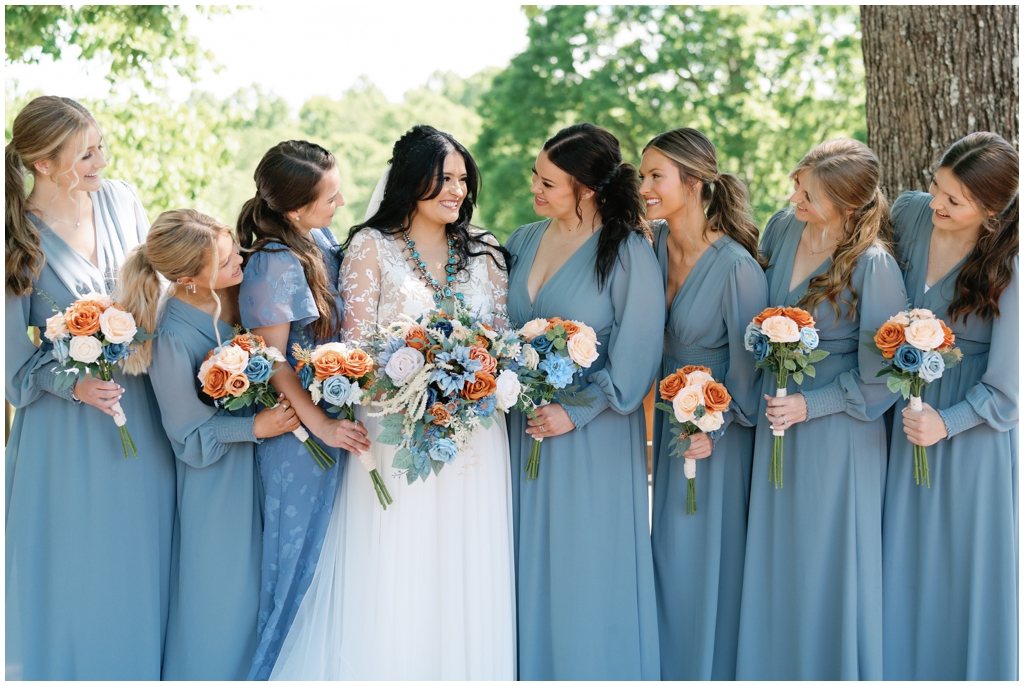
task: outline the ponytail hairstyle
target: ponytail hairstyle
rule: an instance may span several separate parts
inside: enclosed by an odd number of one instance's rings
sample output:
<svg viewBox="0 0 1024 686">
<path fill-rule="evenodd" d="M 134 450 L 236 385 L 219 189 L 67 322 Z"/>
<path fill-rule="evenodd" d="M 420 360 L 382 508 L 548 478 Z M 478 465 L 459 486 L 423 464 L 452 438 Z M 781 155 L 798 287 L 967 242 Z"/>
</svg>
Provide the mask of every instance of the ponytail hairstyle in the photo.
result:
<svg viewBox="0 0 1024 686">
<path fill-rule="evenodd" d="M 961 184 L 969 191 L 971 198 L 985 217 L 978 240 L 970 252 L 956 279 L 953 298 L 946 312 L 953 321 L 973 313 L 985 322 L 999 316 L 999 298 L 1011 281 L 1014 257 L 1018 254 L 1019 206 L 1018 190 L 1019 158 L 1013 147 L 999 135 L 988 132 L 972 133 L 953 144 L 942 157 L 939 167 L 949 169 Z"/>
<path fill-rule="evenodd" d="M 404 134 L 394 145 L 382 201 L 376 212 L 365 221 L 352 227 L 343 247 L 346 251 L 357 232 L 371 227 L 388 236 L 397 236 L 408 229 L 419 201 L 432 199 L 439 195 L 444 185 L 444 162 L 448 155 L 456 152 L 464 159 L 467 175 L 467 190 L 456 221 L 445 225 L 446 233 L 452 237 L 456 256 L 455 273 L 468 268 L 469 258 L 483 255 L 491 258 L 499 269 L 507 272 L 511 261 L 511 254 L 501 245 L 488 243 L 485 239 L 491 232 L 470 230 L 472 217 L 480 185 L 480 173 L 475 161 L 467 149 L 449 134 L 426 125 L 417 125 Z"/>
<path fill-rule="evenodd" d="M 632 233 L 637 233 L 652 241 L 653 236 L 645 217 L 645 207 L 639 192 L 639 183 L 636 170 L 632 165 L 623 162 L 618 139 L 607 130 L 590 123 L 581 123 L 564 128 L 545 142 L 543 149 L 550 161 L 570 176 L 576 204 L 576 215 L 582 221 L 583 216 L 580 208 L 581 196 L 585 187 L 594 190 L 596 204 L 603 226 L 598 242 L 595 272 L 599 288 L 603 289 L 618 257 L 620 245 Z"/>
<path fill-rule="evenodd" d="M 718 231 L 726 234 L 746 250 L 761 266 L 765 266 L 758 250 L 759 230 L 752 218 L 746 185 L 736 175 L 719 172 L 716 150 L 710 140 L 698 130 L 686 127 L 673 130 L 660 134 L 651 140 L 643 150 L 654 149 L 672 160 L 678 168 L 682 182 L 688 186 L 692 178 L 701 182 L 700 197 L 707 216 L 704 237 L 710 231 Z"/>
<path fill-rule="evenodd" d="M 137 324 L 150 333 L 154 332 L 163 291 L 160 275 L 171 282 L 171 295 L 176 288 L 176 280 L 185 277 L 196 277 L 210 264 L 220 264 L 217 242 L 221 234 L 230 234 L 230 228 L 211 217 L 192 209 L 180 209 L 162 212 L 150 228 L 145 242 L 131 250 L 119 273 L 115 299 L 118 305 L 132 314 Z M 124 367 L 126 374 L 144 374 L 152 359 L 151 341 L 147 340 L 138 346 L 136 353 L 127 358 Z M 221 308 L 220 300 L 214 288 L 217 272 L 215 267 L 211 272 L 210 288 L 216 302 L 216 310 L 213 317 L 213 327 L 219 345 L 221 341 L 217 324 Z"/>
<path fill-rule="evenodd" d="M 39 232 L 27 216 L 26 170 L 36 175 L 35 164 L 41 161 L 49 161 L 57 165 L 71 145 L 91 126 L 99 128 L 91 114 L 79 103 L 69 98 L 50 96 L 40 96 L 30 101 L 15 118 L 12 128 L 12 138 L 5 148 L 5 241 L 6 293 L 12 296 L 20 296 L 31 292 L 32 281 L 37 278 L 45 263 L 45 257 L 41 249 Z M 58 175 L 75 174 L 72 167 Z M 75 177 L 69 185 L 73 188 L 79 181 Z"/>
<path fill-rule="evenodd" d="M 863 143 L 846 137 L 826 141 L 809 152 L 789 175 L 794 181 L 801 172 L 806 171 L 814 178 L 820 191 L 833 205 L 839 216 L 842 235 L 834 252 L 827 272 L 813 277 L 799 305 L 810 311 L 825 300 L 830 302 L 838 318 L 841 312 L 840 301 L 849 306 L 848 318 L 854 319 L 859 297 L 851 282 L 852 275 L 859 259 L 872 245 L 879 244 L 892 255 L 892 229 L 887 201 L 879 186 L 879 163 L 873 152 Z M 852 293 L 849 303 L 840 294 L 848 287 Z M 824 216 L 822 209 L 812 201 L 812 205 Z"/>
<path fill-rule="evenodd" d="M 333 154 L 321 146 L 305 141 L 283 141 L 267 151 L 257 166 L 254 175 L 257 190 L 255 196 L 244 204 L 237 221 L 237 235 L 246 264 L 252 253 L 264 249 L 268 243 L 280 243 L 286 246 L 299 260 L 320 316 L 312 325 L 315 338 L 321 341 L 330 339 L 340 331 L 341 318 L 334 299 L 335 291 L 329 282 L 320 249 L 311 235 L 301 235 L 286 218 L 286 213 L 308 206 L 318 200 L 323 179 L 336 165 Z"/>
</svg>

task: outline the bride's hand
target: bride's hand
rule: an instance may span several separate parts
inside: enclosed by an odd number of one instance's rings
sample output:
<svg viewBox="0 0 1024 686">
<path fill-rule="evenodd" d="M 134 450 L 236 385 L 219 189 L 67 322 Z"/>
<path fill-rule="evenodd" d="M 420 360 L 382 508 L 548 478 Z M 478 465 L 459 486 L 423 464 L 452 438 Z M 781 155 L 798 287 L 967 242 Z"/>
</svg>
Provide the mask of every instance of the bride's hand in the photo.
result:
<svg viewBox="0 0 1024 686">
<path fill-rule="evenodd" d="M 535 438 L 551 438 L 568 432 L 576 427 L 567 413 L 559 403 L 553 403 L 535 409 L 536 420 L 529 418 L 526 433 Z"/>
<path fill-rule="evenodd" d="M 341 448 L 353 453 L 360 453 L 369 450 L 371 444 L 368 438 L 368 433 L 364 426 L 358 421 L 352 421 L 345 419 L 326 419 L 316 434 L 323 442 L 330 446 Z"/>
</svg>

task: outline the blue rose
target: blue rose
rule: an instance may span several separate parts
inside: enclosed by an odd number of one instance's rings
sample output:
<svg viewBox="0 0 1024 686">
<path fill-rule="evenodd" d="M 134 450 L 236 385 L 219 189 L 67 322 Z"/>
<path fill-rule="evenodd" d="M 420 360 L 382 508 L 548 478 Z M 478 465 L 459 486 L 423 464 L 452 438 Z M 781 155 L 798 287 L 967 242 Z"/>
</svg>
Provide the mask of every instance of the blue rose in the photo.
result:
<svg viewBox="0 0 1024 686">
<path fill-rule="evenodd" d="M 107 362 L 114 363 L 118 361 L 121 357 L 126 356 L 127 350 L 127 344 L 109 343 L 103 347 L 103 355 Z"/>
<path fill-rule="evenodd" d="M 754 352 L 754 344 L 758 337 L 763 337 L 763 333 L 762 333 L 759 325 L 751 322 L 747 327 L 744 333 L 744 346 L 747 351 Z"/>
<path fill-rule="evenodd" d="M 428 327 L 439 332 L 445 337 L 450 336 L 453 330 L 453 325 L 448 319 L 441 319 L 440 320 L 432 324 Z"/>
<path fill-rule="evenodd" d="M 542 360 L 538 366 L 538 369 L 546 373 L 546 381 L 556 389 L 561 389 L 566 387 L 572 380 L 575 369 L 574 363 L 567 357 L 556 355 L 551 355 Z"/>
<path fill-rule="evenodd" d="M 297 375 L 303 388 L 308 389 L 314 379 L 315 371 L 312 364 L 307 363 L 299 370 Z"/>
<path fill-rule="evenodd" d="M 819 337 L 817 332 L 811 327 L 802 327 L 799 332 L 801 344 L 811 350 L 815 349 L 819 343 Z"/>
<path fill-rule="evenodd" d="M 64 339 L 57 339 L 52 342 L 53 344 L 52 355 L 61 365 L 66 364 L 69 356 L 69 349 L 68 342 Z"/>
<path fill-rule="evenodd" d="M 771 351 L 769 340 L 763 333 L 759 333 L 753 340 L 751 346 L 756 362 L 760 363 L 767 359 Z"/>
<path fill-rule="evenodd" d="M 553 345 L 553 341 L 547 338 L 542 334 L 529 343 L 536 351 L 542 355 L 546 354 L 551 351 Z"/>
<path fill-rule="evenodd" d="M 457 455 L 458 451 L 457 446 L 449 439 L 445 438 L 441 438 L 432 443 L 429 449 L 429 455 L 432 460 L 442 462 L 450 465 Z"/>
<path fill-rule="evenodd" d="M 339 407 L 349 405 L 348 400 L 352 384 L 345 376 L 337 375 L 328 378 L 322 382 L 322 392 L 323 398 L 330 404 Z"/>
<path fill-rule="evenodd" d="M 438 402 L 439 398 L 439 393 L 434 386 L 428 386 L 427 391 L 427 402 L 426 406 L 429 408 L 436 402 Z"/>
<path fill-rule="evenodd" d="M 272 364 L 268 359 L 260 356 L 251 357 L 245 370 L 245 374 L 251 383 L 262 383 L 268 380 L 272 370 Z M 311 365 L 306 365 L 306 367 L 311 367 Z"/>
<path fill-rule="evenodd" d="M 922 361 L 918 370 L 918 374 L 920 378 L 929 383 L 934 381 L 941 377 L 945 369 L 945 364 L 941 354 L 934 351 L 928 351 L 922 355 Z"/>
<path fill-rule="evenodd" d="M 904 371 L 911 372 L 915 372 L 921 367 L 923 359 L 923 352 L 909 344 L 904 343 L 896 350 L 893 361 L 896 367 Z"/>
</svg>

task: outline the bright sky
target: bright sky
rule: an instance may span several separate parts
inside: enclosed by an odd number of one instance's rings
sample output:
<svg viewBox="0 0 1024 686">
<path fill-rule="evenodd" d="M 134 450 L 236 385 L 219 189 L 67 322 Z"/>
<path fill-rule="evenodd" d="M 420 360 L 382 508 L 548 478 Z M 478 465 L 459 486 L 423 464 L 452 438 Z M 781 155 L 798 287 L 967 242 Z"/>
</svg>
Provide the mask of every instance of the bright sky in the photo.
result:
<svg viewBox="0 0 1024 686">
<path fill-rule="evenodd" d="M 376 2 L 290 2 L 256 3 L 249 9 L 207 19 L 193 18 L 190 29 L 223 67 L 219 73 L 204 72 L 196 87 L 224 98 L 239 88 L 255 83 L 285 98 L 295 110 L 312 95 L 338 96 L 365 75 L 392 101 L 400 101 L 405 91 L 423 85 L 434 71 L 452 71 L 465 78 L 489 66 L 503 66 L 527 45 L 527 21 L 518 4 L 503 2 L 380 1 Z M 5 79 L 9 91 L 15 79 L 19 93 L 35 89 L 76 98 L 101 98 L 108 90 L 102 71 L 71 59 L 55 63 L 6 66 Z M 186 98 L 192 86 L 181 82 L 171 91 L 177 98 Z"/>
</svg>

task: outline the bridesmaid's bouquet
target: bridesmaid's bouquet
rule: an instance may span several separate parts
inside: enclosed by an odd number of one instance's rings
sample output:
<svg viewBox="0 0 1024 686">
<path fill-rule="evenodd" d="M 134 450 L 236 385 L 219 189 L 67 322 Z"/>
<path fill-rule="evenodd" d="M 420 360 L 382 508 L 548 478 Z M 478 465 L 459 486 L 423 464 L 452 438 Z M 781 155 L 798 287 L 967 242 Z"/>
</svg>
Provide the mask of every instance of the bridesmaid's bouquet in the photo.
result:
<svg viewBox="0 0 1024 686">
<path fill-rule="evenodd" d="M 536 420 L 535 409 L 556 400 L 561 405 L 589 406 L 593 400 L 588 394 L 575 392 L 577 387 L 569 385 L 577 371 L 591 366 L 598 358 L 596 333 L 591 327 L 581 322 L 554 317 L 533 319 L 519 329 L 518 334 L 524 342 L 519 355 L 517 373 L 522 390 L 515 406 Z M 538 479 L 541 438 L 535 438 L 525 470 L 528 480 Z"/>
<path fill-rule="evenodd" d="M 767 370 L 774 374 L 777 386 L 776 397 L 785 397 L 787 393 L 786 385 L 791 374 L 796 384 L 802 384 L 805 375 L 812 377 L 816 374 L 813 365 L 829 355 L 827 351 L 817 349 L 819 341 L 814 319 L 804 309 L 788 307 L 769 307 L 760 313 L 747 327 L 744 337 L 744 348 L 755 355 L 756 367 Z M 784 430 L 773 429 L 774 438 L 769 477 L 777 488 L 783 487 L 783 444 Z"/>
<path fill-rule="evenodd" d="M 287 361 L 277 348 L 267 345 L 262 337 L 249 332 L 238 333 L 230 342 L 209 352 L 201 365 L 197 376 L 202 386 L 202 391 L 213 400 L 216 406 L 228 410 L 234 410 L 256 403 L 268 409 L 277 406 L 276 396 L 270 385 L 270 378 L 275 372 L 273 364 Z M 304 427 L 300 427 L 291 433 L 305 446 L 319 466 L 326 471 L 336 461 L 312 439 Z"/>
<path fill-rule="evenodd" d="M 927 309 L 913 309 L 898 313 L 885 322 L 876 332 L 864 332 L 872 338 L 868 345 L 886 359 L 877 376 L 887 376 L 887 385 L 890 391 L 901 393 L 904 399 L 909 399 L 910 410 L 918 411 L 922 410 L 921 392 L 925 386 L 940 378 L 945 370 L 958 364 L 963 355 L 958 348 L 953 347 L 955 336 L 944 322 Z M 915 482 L 919 485 L 925 483 L 930 489 L 930 479 L 926 448 L 914 444 L 914 468 Z"/>
<path fill-rule="evenodd" d="M 309 350 L 293 343 L 292 351 L 297 363 L 296 372 L 303 387 L 310 392 L 313 402 L 318 404 L 322 398 L 329 406 L 327 411 L 343 419 L 354 420 L 354 405 L 361 405 L 365 389 L 373 380 L 373 360 L 367 352 L 357 348 L 350 348 L 342 343 L 330 342 Z M 380 504 L 385 509 L 393 502 L 371 454 L 367 453 L 357 453 L 358 460 L 369 473 Z"/>
<path fill-rule="evenodd" d="M 53 345 L 52 354 L 62 369 L 56 384 L 57 390 L 68 388 L 79 375 L 90 374 L 105 381 L 111 381 L 113 372 L 135 351 L 135 346 L 155 337 L 136 325 L 133 315 L 123 309 L 108 296 L 91 292 L 71 303 L 63 312 L 54 300 L 43 294 L 58 312 L 47 320 L 44 335 Z M 126 426 L 126 417 L 119 402 L 113 405 L 115 423 L 118 427 L 125 457 L 137 457 L 136 447 Z"/>
<path fill-rule="evenodd" d="M 689 449 L 691 436 L 697 433 L 710 433 L 720 430 L 724 422 L 724 413 L 729 407 L 731 396 L 724 385 L 714 380 L 709 369 L 703 366 L 686 365 L 662 380 L 659 386 L 660 397 L 672 404 L 657 403 L 655 407 L 669 413 L 672 434 L 677 440 L 673 440 L 669 455 L 680 457 Z M 684 474 L 688 480 L 686 515 L 694 515 L 697 510 L 695 490 L 696 459 L 684 458 Z"/>
<path fill-rule="evenodd" d="M 368 414 L 373 417 L 384 417 L 378 443 L 398 446 L 392 466 L 403 471 L 409 484 L 440 472 L 444 466 L 453 462 L 459 451 L 468 445 L 477 427 L 490 428 L 495 411 L 507 411 L 517 402 L 520 390 L 515 368 L 521 345 L 513 332 L 496 330 L 468 311 L 465 304 L 444 300 L 439 308 L 416 319 L 407 316 L 395 322 L 364 331 L 368 349 L 375 362 L 375 374 L 365 393 L 377 410 Z"/>
</svg>

